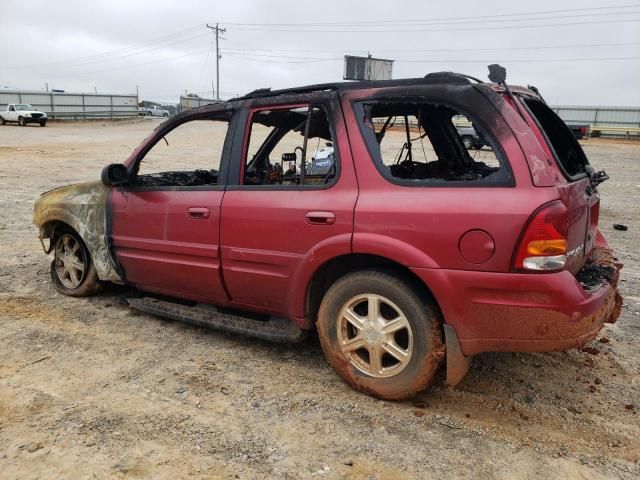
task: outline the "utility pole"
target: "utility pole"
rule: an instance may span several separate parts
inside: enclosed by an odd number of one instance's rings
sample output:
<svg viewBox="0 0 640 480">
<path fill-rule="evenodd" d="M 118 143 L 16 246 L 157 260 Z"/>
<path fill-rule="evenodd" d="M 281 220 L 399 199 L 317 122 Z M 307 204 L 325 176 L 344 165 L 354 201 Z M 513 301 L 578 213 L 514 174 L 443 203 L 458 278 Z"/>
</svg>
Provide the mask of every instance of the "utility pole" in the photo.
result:
<svg viewBox="0 0 640 480">
<path fill-rule="evenodd" d="M 220 28 L 218 23 L 216 23 L 215 27 L 210 25 L 207 22 L 206 27 L 210 29 L 215 33 L 216 51 L 216 99 L 220 100 L 219 72 L 219 59 L 222 57 L 219 53 L 219 41 L 220 33 L 225 33 L 227 29 Z"/>
</svg>

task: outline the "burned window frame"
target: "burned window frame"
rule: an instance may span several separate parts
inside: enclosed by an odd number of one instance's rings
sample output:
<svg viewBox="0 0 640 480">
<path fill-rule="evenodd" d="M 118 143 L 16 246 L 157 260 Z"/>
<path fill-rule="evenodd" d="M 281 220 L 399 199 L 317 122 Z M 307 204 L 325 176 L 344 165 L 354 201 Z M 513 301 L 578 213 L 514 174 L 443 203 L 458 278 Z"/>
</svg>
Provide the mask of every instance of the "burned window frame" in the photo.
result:
<svg viewBox="0 0 640 480">
<path fill-rule="evenodd" d="M 190 112 L 177 116 L 170 120 L 159 125 L 153 132 L 151 138 L 138 153 L 127 169 L 130 181 L 125 185 L 118 187 L 119 190 L 136 191 L 180 191 L 184 190 L 193 191 L 210 191 L 225 190 L 227 183 L 234 133 L 237 127 L 239 109 L 226 109 L 222 110 L 207 111 L 194 113 Z M 216 184 L 194 185 L 139 185 L 135 183 L 142 162 L 147 154 L 168 134 L 183 125 L 192 121 L 220 121 L 228 123 L 227 130 L 223 144 L 218 173 L 218 180 Z"/>
<path fill-rule="evenodd" d="M 518 95 L 519 102 L 524 107 L 531 118 L 535 123 L 539 131 L 547 145 L 558 167 L 566 179 L 570 182 L 575 182 L 588 176 L 587 169 L 590 164 L 586 153 L 564 120 L 550 107 L 542 99 L 522 95 Z M 567 169 L 564 162 L 560 158 L 557 151 L 542 124 L 531 108 L 529 102 L 537 102 L 542 108 L 546 108 L 554 119 L 562 129 L 564 134 L 568 135 L 569 141 L 573 146 L 577 148 L 579 155 L 584 161 L 583 165 L 584 171 L 572 175 Z"/>
<path fill-rule="evenodd" d="M 486 188 L 491 187 L 512 188 L 516 186 L 515 178 L 510 164 L 501 144 L 485 122 L 477 115 L 465 107 L 452 102 L 436 98 L 424 96 L 386 96 L 353 100 L 351 104 L 362 139 L 365 144 L 371 160 L 382 177 L 389 182 L 398 186 L 426 188 L 432 187 L 465 188 Z M 366 116 L 366 106 L 378 104 L 402 104 L 400 103 L 421 104 L 428 104 L 432 106 L 442 106 L 457 111 L 459 115 L 464 115 L 469 119 L 477 130 L 490 144 L 500 167 L 494 174 L 479 180 L 452 180 L 430 179 L 404 179 L 393 176 L 383 160 L 380 145 L 377 140 L 374 130 L 367 125 Z"/>
<path fill-rule="evenodd" d="M 333 187 L 338 183 L 341 173 L 342 167 L 335 126 L 335 115 L 330 104 L 330 99 L 307 99 L 281 103 L 259 102 L 246 108 L 243 118 L 238 120 L 239 127 L 237 132 L 239 145 L 240 151 L 235 154 L 231 168 L 227 190 L 258 191 L 262 190 L 269 191 L 287 190 L 291 191 L 306 190 L 325 190 Z M 325 184 L 305 184 L 303 179 L 299 184 L 252 184 L 244 183 L 244 171 L 247 164 L 248 150 L 250 145 L 251 131 L 254 115 L 258 112 L 268 110 L 288 110 L 307 107 L 310 113 L 315 107 L 320 108 L 326 116 L 334 149 L 334 157 L 335 173 L 331 181 Z M 308 140 L 303 131 L 303 140 Z"/>
</svg>

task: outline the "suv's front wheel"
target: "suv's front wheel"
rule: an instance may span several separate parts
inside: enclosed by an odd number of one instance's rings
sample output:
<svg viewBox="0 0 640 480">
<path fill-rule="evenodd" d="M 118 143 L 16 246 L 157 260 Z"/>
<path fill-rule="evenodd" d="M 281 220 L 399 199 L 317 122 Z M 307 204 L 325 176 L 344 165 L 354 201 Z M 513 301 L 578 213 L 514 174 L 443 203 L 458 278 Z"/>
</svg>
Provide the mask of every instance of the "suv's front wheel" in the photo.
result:
<svg viewBox="0 0 640 480">
<path fill-rule="evenodd" d="M 54 240 L 54 258 L 51 264 L 51 275 L 54 287 L 61 293 L 75 297 L 89 296 L 97 292 L 100 286 L 96 270 L 86 246 L 78 234 L 70 229 L 63 229 Z"/>
<path fill-rule="evenodd" d="M 334 283 L 327 292 L 320 306 L 317 326 L 323 350 L 328 361 L 340 376 L 355 389 L 383 399 L 398 400 L 410 397 L 427 387 L 432 381 L 444 356 L 444 346 L 441 339 L 441 323 L 436 309 L 418 294 L 410 284 L 390 274 L 372 270 L 367 270 L 346 275 Z"/>
</svg>

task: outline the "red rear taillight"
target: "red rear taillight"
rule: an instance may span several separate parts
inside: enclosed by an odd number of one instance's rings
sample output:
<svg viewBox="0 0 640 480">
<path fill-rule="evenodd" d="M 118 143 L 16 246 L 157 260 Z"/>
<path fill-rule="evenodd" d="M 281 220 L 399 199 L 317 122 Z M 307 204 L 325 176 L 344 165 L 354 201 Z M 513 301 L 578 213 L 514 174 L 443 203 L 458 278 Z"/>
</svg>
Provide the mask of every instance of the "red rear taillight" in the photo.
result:
<svg viewBox="0 0 640 480">
<path fill-rule="evenodd" d="M 566 261 L 568 223 L 567 208 L 559 201 L 554 201 L 540 208 L 529 221 L 523 233 L 515 255 L 514 264 L 514 269 L 537 270 L 558 270 L 563 268 Z"/>
</svg>

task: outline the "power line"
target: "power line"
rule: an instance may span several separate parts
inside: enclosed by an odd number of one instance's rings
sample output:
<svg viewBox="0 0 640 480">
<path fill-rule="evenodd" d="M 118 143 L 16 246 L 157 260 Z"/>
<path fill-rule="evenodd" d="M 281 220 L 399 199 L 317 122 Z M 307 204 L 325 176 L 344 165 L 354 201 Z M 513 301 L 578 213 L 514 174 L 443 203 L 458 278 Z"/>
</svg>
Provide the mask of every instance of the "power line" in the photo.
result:
<svg viewBox="0 0 640 480">
<path fill-rule="evenodd" d="M 577 12 L 620 9 L 637 8 L 640 4 L 624 4 L 622 5 L 611 5 L 599 7 L 591 7 L 540 11 L 485 15 L 480 15 L 457 17 L 440 17 L 428 19 L 377 20 L 345 22 L 313 22 L 307 23 L 303 22 L 289 23 L 252 23 L 224 22 L 228 25 L 241 26 L 292 26 L 296 27 L 305 26 L 341 26 L 364 25 L 376 25 L 388 23 L 396 24 L 409 22 L 411 23 L 474 19 L 482 19 L 532 15 Z M 621 14 L 626 12 L 617 12 Z"/>
<path fill-rule="evenodd" d="M 0 65 L 0 69 L 29 69 L 40 68 L 44 66 L 66 66 L 79 65 L 103 61 L 108 61 L 132 55 L 136 55 L 163 48 L 170 44 L 182 43 L 204 35 L 200 32 L 194 32 L 192 28 L 190 29 L 177 32 L 150 40 L 114 50 L 79 58 L 72 60 L 59 62 L 41 63 L 36 65 L 18 66 L 9 66 L 7 67 Z M 167 45 L 152 47 L 152 45 L 166 43 Z M 126 53 L 133 50 L 136 53 Z M 175 41 L 181 37 L 187 37 L 182 39 Z"/>
<path fill-rule="evenodd" d="M 259 31 L 293 33 L 407 33 L 464 31 L 517 29 L 528 28 L 553 27 L 618 23 L 630 23 L 640 21 L 640 18 L 622 18 L 624 19 L 606 20 L 599 20 L 579 22 L 524 25 L 481 26 L 473 27 L 469 27 L 441 28 L 437 29 L 433 28 L 411 29 L 404 28 L 399 30 L 385 29 L 375 29 L 371 30 L 355 29 L 280 29 L 244 27 L 236 27 L 235 30 L 250 31 Z"/>
<path fill-rule="evenodd" d="M 47 76 L 47 78 L 70 78 L 82 75 L 87 75 L 125 69 L 141 66 L 153 64 L 182 58 L 195 55 L 209 51 L 207 50 L 198 50 L 186 54 L 177 56 L 159 59 L 147 62 L 127 65 L 111 68 L 98 70 L 87 72 L 83 72 L 75 73 L 67 75 L 59 75 L 51 77 Z"/>
<path fill-rule="evenodd" d="M 633 46 L 640 45 L 640 42 L 620 42 L 622 43 L 586 44 L 577 44 L 546 46 L 512 47 L 500 47 L 478 48 L 469 47 L 455 48 L 423 49 L 359 49 L 347 49 L 345 50 L 355 52 L 365 52 L 373 50 L 377 52 L 393 53 L 398 52 L 410 52 L 414 53 L 429 52 L 488 51 L 517 50 L 532 50 L 555 49 L 585 48 L 606 47 Z M 226 48 L 226 52 L 269 52 L 273 53 L 284 52 L 303 52 L 326 53 L 344 53 L 345 49 L 296 49 L 236 48 Z M 314 58 L 312 57 L 300 57 L 303 58 Z"/>
<path fill-rule="evenodd" d="M 465 31 L 514 29 L 525 28 L 552 27 L 612 23 L 628 23 L 640 21 L 640 17 L 631 19 L 625 18 L 624 19 L 606 20 L 599 20 L 580 22 L 522 25 L 498 26 L 466 27 L 467 28 L 422 29 L 408 29 L 404 28 L 399 30 L 383 29 L 368 30 L 348 29 L 335 30 L 319 29 L 314 29 L 310 30 L 306 29 L 280 29 L 258 28 L 249 28 L 237 27 L 236 30 L 251 31 L 282 32 L 301 33 L 405 33 L 438 32 Z"/>
<path fill-rule="evenodd" d="M 472 60 L 464 59 L 396 59 L 395 62 L 400 63 L 484 63 L 486 64 L 498 62 L 503 63 L 531 63 L 554 62 L 570 62 L 593 61 L 610 61 L 633 60 L 640 59 L 640 56 L 626 56 L 624 57 L 602 57 L 551 59 L 486 59 L 480 60 L 476 59 Z M 253 61 L 265 63 L 313 63 L 337 61 L 343 61 L 343 57 L 327 58 L 317 58 L 305 60 L 277 60 L 261 58 L 255 58 L 250 54 L 245 55 L 228 53 L 230 55 L 239 56 L 241 60 Z"/>
</svg>

